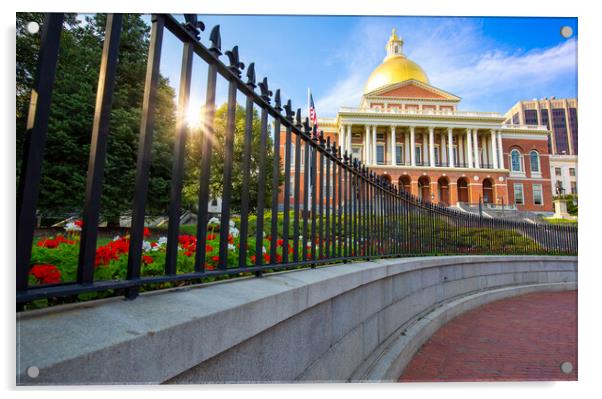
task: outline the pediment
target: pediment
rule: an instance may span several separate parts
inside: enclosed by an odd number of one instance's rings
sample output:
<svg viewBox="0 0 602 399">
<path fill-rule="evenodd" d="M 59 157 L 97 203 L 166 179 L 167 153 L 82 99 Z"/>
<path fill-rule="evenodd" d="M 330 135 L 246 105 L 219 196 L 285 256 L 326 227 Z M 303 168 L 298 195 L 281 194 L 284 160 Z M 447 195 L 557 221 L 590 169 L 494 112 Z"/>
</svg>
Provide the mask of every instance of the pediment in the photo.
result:
<svg viewBox="0 0 602 399">
<path fill-rule="evenodd" d="M 430 85 L 414 80 L 410 80 L 402 82 L 394 83 L 377 89 L 369 93 L 365 94 L 365 98 L 372 97 L 384 97 L 406 99 L 446 100 L 459 101 L 459 97 Z"/>
</svg>

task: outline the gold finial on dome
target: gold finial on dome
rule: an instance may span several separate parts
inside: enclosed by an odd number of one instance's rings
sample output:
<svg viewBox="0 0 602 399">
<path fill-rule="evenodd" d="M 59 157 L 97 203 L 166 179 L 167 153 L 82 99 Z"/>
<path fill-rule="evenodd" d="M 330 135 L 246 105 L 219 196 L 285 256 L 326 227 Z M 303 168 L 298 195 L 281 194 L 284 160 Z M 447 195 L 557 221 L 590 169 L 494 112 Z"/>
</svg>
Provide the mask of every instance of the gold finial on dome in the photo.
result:
<svg viewBox="0 0 602 399">
<path fill-rule="evenodd" d="M 403 53 L 403 40 L 397 36 L 396 29 L 393 27 L 391 35 L 386 45 L 387 55 L 384 59 L 382 64 L 377 67 L 371 74 L 366 83 L 364 92 L 368 93 L 378 88 L 394 83 L 410 80 L 414 80 L 429 84 L 428 78 L 426 74 L 419 65 L 408 59 Z"/>
<path fill-rule="evenodd" d="M 394 56 L 403 56 L 403 52 L 402 52 L 404 41 L 398 37 L 396 32 L 396 28 L 393 28 L 391 35 L 387 43 L 385 48 L 387 52 L 387 57 L 386 55 L 385 60 Z"/>
</svg>

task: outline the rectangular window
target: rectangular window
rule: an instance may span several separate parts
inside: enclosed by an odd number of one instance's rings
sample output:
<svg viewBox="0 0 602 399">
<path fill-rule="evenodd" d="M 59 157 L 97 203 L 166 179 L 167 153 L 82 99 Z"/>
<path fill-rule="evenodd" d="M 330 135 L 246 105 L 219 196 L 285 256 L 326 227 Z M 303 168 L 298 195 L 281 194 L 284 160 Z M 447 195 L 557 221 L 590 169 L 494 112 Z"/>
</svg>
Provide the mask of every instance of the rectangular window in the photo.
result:
<svg viewBox="0 0 602 399">
<path fill-rule="evenodd" d="M 559 167 L 555 168 L 555 174 L 556 176 L 560 176 L 562 175 L 561 170 L 561 168 L 557 168 Z"/>
<path fill-rule="evenodd" d="M 568 143 L 568 133 L 566 120 L 565 109 L 561 108 L 552 109 L 552 118 L 554 134 L 556 146 L 556 153 L 561 154 L 569 154 Z"/>
<path fill-rule="evenodd" d="M 577 183 L 575 181 L 571 181 L 570 183 L 571 187 L 571 194 L 577 194 Z"/>
<path fill-rule="evenodd" d="M 352 157 L 361 161 L 362 161 L 362 147 L 360 146 L 352 146 Z"/>
<path fill-rule="evenodd" d="M 533 187 L 533 201 L 534 205 L 543 205 L 543 192 L 542 185 L 540 184 L 534 184 Z"/>
<path fill-rule="evenodd" d="M 569 175 L 573 177 L 577 174 L 576 173 L 575 168 L 569 168 Z"/>
<path fill-rule="evenodd" d="M 524 113 L 525 123 L 528 125 L 538 125 L 538 123 L 537 110 L 525 110 Z"/>
<path fill-rule="evenodd" d="M 417 145 L 415 148 L 415 156 L 416 164 L 421 164 L 422 160 L 422 156 L 421 158 L 422 153 L 422 149 L 421 145 Z"/>
<path fill-rule="evenodd" d="M 524 205 L 524 201 L 523 184 L 514 183 L 514 203 L 520 205 Z"/>
<path fill-rule="evenodd" d="M 577 112 L 576 108 L 569 108 L 569 123 L 572 133 L 572 140 L 573 152 L 575 155 L 578 154 L 578 129 Z"/>
<path fill-rule="evenodd" d="M 404 163 L 404 159 L 403 145 L 401 144 L 397 144 L 396 147 L 396 161 L 397 165 L 403 165 Z"/>
<path fill-rule="evenodd" d="M 517 113 L 515 113 L 512 118 L 512 124 L 514 125 L 518 125 L 520 120 L 519 119 L 519 114 Z"/>
<path fill-rule="evenodd" d="M 384 156 L 385 148 L 384 144 L 377 144 L 376 151 L 377 160 L 377 164 L 384 164 Z"/>
<path fill-rule="evenodd" d="M 455 144 L 453 147 L 453 153 L 454 163 L 455 165 L 457 161 L 458 162 L 459 159 L 458 154 L 458 148 Z"/>
<path fill-rule="evenodd" d="M 439 147 L 440 146 L 435 146 L 434 157 L 435 165 L 439 165 L 440 164 Z"/>
</svg>

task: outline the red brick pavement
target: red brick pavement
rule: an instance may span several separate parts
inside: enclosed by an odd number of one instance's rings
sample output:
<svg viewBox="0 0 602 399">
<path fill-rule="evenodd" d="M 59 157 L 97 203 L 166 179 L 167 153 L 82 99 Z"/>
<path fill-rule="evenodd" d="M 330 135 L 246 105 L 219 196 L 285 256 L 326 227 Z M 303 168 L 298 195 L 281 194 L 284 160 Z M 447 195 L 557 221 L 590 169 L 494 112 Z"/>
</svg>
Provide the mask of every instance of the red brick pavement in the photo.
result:
<svg viewBox="0 0 602 399">
<path fill-rule="evenodd" d="M 577 380 L 577 291 L 566 291 L 529 294 L 490 303 L 458 316 L 435 333 L 419 350 L 406 368 L 399 381 L 403 382 L 462 381 L 524 381 Z M 559 367 L 565 360 L 572 363 L 573 371 L 569 374 L 564 374 Z"/>
</svg>

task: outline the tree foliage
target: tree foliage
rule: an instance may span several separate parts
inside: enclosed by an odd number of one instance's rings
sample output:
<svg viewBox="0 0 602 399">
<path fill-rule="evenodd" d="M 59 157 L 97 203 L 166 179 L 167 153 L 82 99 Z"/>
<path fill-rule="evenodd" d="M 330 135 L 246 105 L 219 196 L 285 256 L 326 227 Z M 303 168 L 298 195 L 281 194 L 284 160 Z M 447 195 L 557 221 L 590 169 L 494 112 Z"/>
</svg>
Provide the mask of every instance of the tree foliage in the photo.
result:
<svg viewBox="0 0 602 399">
<path fill-rule="evenodd" d="M 43 215 L 56 215 L 79 212 L 84 204 L 85 184 L 98 77 L 106 17 L 100 14 L 80 20 L 71 14 L 66 18 L 62 34 L 57 69 L 53 91 L 47 143 L 45 149 L 38 212 Z M 137 14 L 124 14 L 111 116 L 103 189 L 101 213 L 104 219 L 113 220 L 131 208 L 136 164 L 137 149 L 150 29 Z M 152 151 L 151 173 L 147 213 L 164 213 L 168 200 L 175 113 L 174 98 L 175 92 L 166 78 L 160 77 Z M 19 173 L 30 92 L 36 70 L 37 54 L 39 50 L 39 36 L 27 33 L 25 26 L 30 20 L 43 24 L 42 14 L 18 13 L 17 18 L 17 134 L 17 177 Z"/>
<path fill-rule="evenodd" d="M 253 120 L 251 140 L 251 151 L 248 192 L 251 211 L 256 207 L 258 196 L 259 170 L 260 154 L 264 151 L 265 161 L 265 187 L 264 198 L 266 206 L 269 207 L 271 203 L 274 152 L 271 130 L 269 124 L 266 144 L 266 148 L 261 148 L 261 121 L 257 111 L 253 109 Z M 224 146 L 227 114 L 227 104 L 223 104 L 215 111 L 213 148 L 211 160 L 210 189 L 211 198 L 220 198 L 223 190 L 223 180 L 225 145 Z M 240 208 L 242 198 L 244 141 L 245 137 L 245 108 L 237 104 L 235 115 L 235 124 L 232 171 L 232 192 L 231 204 L 235 210 Z M 193 210 L 197 206 L 198 198 L 200 167 L 201 161 L 199 142 L 190 141 L 187 159 L 187 171 L 184 192 L 184 204 Z M 284 177 L 279 172 L 279 186 Z"/>
</svg>

